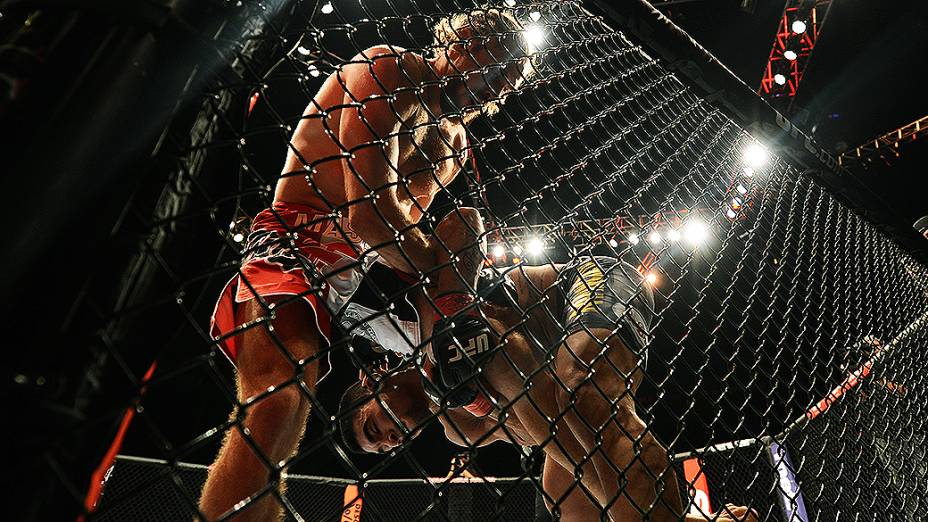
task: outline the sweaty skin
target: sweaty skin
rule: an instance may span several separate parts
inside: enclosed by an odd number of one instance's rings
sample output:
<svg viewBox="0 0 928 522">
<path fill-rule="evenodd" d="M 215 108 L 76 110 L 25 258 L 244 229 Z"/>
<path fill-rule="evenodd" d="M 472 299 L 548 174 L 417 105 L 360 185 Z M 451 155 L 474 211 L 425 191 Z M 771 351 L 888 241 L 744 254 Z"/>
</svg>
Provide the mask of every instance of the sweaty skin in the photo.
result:
<svg viewBox="0 0 928 522">
<path fill-rule="evenodd" d="M 393 242 L 397 231 L 403 233 L 399 244 L 377 249 L 392 267 L 411 273 L 435 266 L 432 242 L 413 224 L 417 224 L 437 193 L 456 177 L 465 159 L 466 125 L 480 114 L 479 104 L 506 95 L 522 83 L 522 67 L 506 67 L 502 82 L 498 78 L 492 90 L 480 70 L 506 53 L 491 42 L 473 42 L 466 47 L 454 44 L 446 57 L 428 59 L 399 47 L 383 45 L 367 49 L 326 80 L 313 101 L 308 105 L 293 136 L 281 177 L 276 189 L 275 200 L 307 205 L 324 210 L 337 209 L 347 215 L 351 229 L 372 246 Z M 464 78 L 447 80 L 444 88 L 458 108 L 471 108 L 450 114 L 442 101 L 442 88 L 435 80 L 462 73 Z"/>
</svg>

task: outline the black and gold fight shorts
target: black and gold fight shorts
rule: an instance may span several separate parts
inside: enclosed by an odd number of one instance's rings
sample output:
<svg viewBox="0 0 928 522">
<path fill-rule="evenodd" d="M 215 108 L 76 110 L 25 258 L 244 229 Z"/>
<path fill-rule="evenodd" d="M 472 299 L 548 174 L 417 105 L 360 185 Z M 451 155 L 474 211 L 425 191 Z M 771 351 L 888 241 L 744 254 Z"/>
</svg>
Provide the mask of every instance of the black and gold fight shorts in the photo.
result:
<svg viewBox="0 0 928 522">
<path fill-rule="evenodd" d="M 654 322 L 654 302 L 653 291 L 635 267 L 612 257 L 597 256 L 590 258 L 582 258 L 560 274 L 560 292 L 562 297 L 563 325 L 567 335 L 592 328 L 606 328 L 612 330 L 645 364 L 647 360 L 646 350 L 651 338 L 651 328 Z"/>
</svg>

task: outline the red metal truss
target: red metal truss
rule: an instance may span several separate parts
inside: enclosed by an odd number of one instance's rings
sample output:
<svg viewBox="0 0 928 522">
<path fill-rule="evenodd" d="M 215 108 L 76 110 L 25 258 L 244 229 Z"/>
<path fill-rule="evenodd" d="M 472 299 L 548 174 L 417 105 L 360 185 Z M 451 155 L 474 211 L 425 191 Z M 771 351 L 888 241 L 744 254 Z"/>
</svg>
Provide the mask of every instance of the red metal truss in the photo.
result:
<svg viewBox="0 0 928 522">
<path fill-rule="evenodd" d="M 901 153 L 901 145 L 928 137 L 928 115 L 899 128 L 867 141 L 859 146 L 844 153 L 838 158 L 839 164 L 846 166 L 859 165 L 866 167 L 876 159 L 881 159 L 888 165 L 892 159 L 899 157 Z"/>
<path fill-rule="evenodd" d="M 779 22 L 773 46 L 758 90 L 759 94 L 768 99 L 779 98 L 787 98 L 791 100 L 796 94 L 833 0 L 788 0 Z M 794 32 L 791 25 L 798 20 L 806 23 L 806 29 L 801 33 Z M 777 83 L 776 77 L 779 73 L 786 80 L 781 84 Z M 795 52 L 795 59 L 787 59 L 787 51 Z"/>
</svg>

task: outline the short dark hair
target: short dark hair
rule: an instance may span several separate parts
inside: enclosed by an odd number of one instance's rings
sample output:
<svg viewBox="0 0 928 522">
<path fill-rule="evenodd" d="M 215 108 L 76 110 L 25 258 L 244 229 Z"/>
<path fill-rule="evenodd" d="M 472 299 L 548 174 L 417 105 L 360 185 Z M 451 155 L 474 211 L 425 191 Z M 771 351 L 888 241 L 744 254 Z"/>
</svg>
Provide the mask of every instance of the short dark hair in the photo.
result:
<svg viewBox="0 0 928 522">
<path fill-rule="evenodd" d="M 337 416 L 340 434 L 344 445 L 351 453 L 362 454 L 367 453 L 360 446 L 354 424 L 355 415 L 362 405 L 369 401 L 371 398 L 370 392 L 358 382 L 356 382 L 345 390 L 340 400 Z"/>
</svg>

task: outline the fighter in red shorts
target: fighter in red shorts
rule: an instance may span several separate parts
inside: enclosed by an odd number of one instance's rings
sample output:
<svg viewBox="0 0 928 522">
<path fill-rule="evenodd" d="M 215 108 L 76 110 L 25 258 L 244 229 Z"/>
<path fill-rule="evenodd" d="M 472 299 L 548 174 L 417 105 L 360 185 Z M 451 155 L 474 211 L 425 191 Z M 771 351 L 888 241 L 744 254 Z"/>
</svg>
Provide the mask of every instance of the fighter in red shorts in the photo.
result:
<svg viewBox="0 0 928 522">
<path fill-rule="evenodd" d="M 338 311 L 359 284 L 363 266 L 376 254 L 395 270 L 418 275 L 433 269 L 447 253 L 416 226 L 437 193 L 459 173 L 466 149 L 465 126 L 480 114 L 493 115 L 506 95 L 521 86 L 531 69 L 518 21 L 506 10 L 484 9 L 442 20 L 436 27 L 435 56 L 430 58 L 395 46 L 381 45 L 365 50 L 328 77 L 308 107 L 293 136 L 272 207 L 261 212 L 254 221 L 240 273 L 230 281 L 217 304 L 211 328 L 223 351 L 236 364 L 240 423 L 229 430 L 205 484 L 199 508 L 209 520 L 238 509 L 237 520 L 276 520 L 283 509 L 275 498 L 283 463 L 296 451 L 305 426 L 329 335 L 330 312 Z M 479 267 L 457 266 L 458 272 L 477 271 Z M 442 313 L 454 315 L 452 303 Z"/>
</svg>

